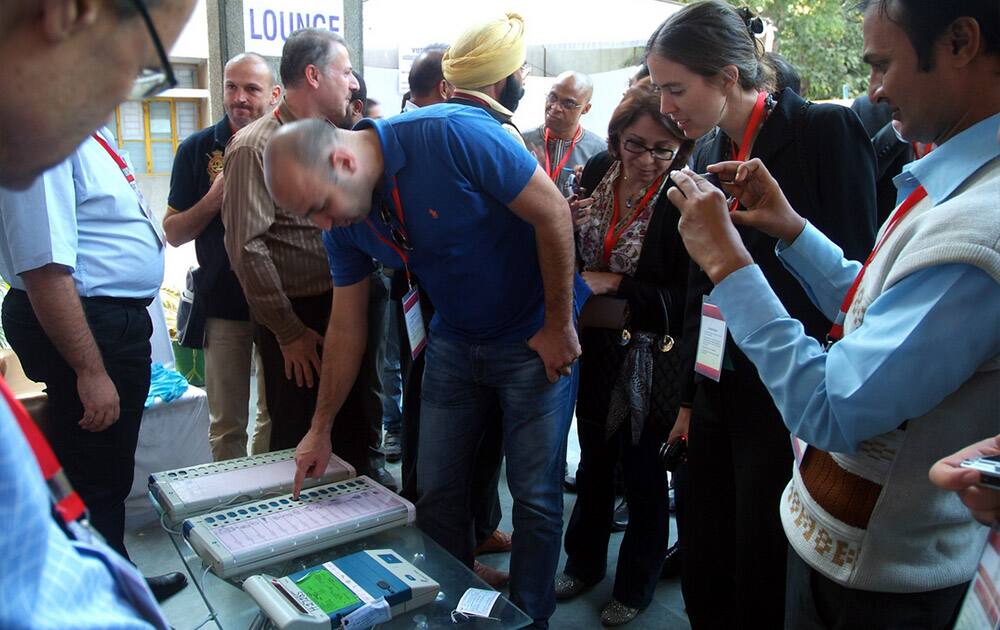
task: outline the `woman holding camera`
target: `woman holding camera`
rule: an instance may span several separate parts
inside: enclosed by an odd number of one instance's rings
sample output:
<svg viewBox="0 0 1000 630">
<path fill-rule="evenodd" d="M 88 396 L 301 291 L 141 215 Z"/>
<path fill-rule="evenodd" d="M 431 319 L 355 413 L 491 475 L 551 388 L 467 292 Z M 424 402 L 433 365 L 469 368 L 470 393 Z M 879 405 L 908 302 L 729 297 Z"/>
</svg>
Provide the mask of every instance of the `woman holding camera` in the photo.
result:
<svg viewBox="0 0 1000 630">
<path fill-rule="evenodd" d="M 699 173 L 717 161 L 761 158 L 794 207 L 808 211 L 807 219 L 841 246 L 849 258 L 862 258 L 871 250 L 875 229 L 875 162 L 869 138 L 854 113 L 842 106 L 809 104 L 789 89 L 769 94 L 757 36 L 764 25 L 746 9 L 738 10 L 723 2 L 712 0 L 689 4 L 666 20 L 649 39 L 646 58 L 654 88 L 660 92 L 660 110 L 677 124 L 688 138 L 700 139 L 693 166 Z M 720 374 L 689 381 L 684 398 L 693 400 L 693 410 L 682 410 L 677 423 L 682 427 L 690 422 L 687 495 L 684 499 L 682 586 L 692 627 L 783 627 L 787 543 L 779 516 L 779 501 L 793 471 L 793 454 L 787 429 L 753 365 L 727 336 Z M 740 230 L 744 243 L 792 317 L 802 322 L 808 334 L 822 340 L 830 324 L 775 256 L 777 241 L 756 230 Z M 697 269 L 689 284 L 685 337 L 698 340 L 703 299 L 713 288 L 707 277 Z"/>
<path fill-rule="evenodd" d="M 584 168 L 580 181 L 589 198 L 573 202 L 578 233 L 578 254 L 582 276 L 594 293 L 580 317 L 582 353 L 579 392 L 576 411 L 581 452 L 576 502 L 564 541 L 568 557 L 564 573 L 556 578 L 556 598 L 568 599 L 604 579 L 614 506 L 614 475 L 617 464 L 622 465 L 630 518 L 620 549 L 613 596 L 600 615 L 603 624 L 611 627 L 629 622 L 650 603 L 668 547 L 669 527 L 667 477 L 657 451 L 668 435 L 677 412 L 679 372 L 685 346 L 680 342 L 689 260 L 677 230 L 680 214 L 665 196 L 669 171 L 684 166 L 694 146 L 673 123 L 659 113 L 657 98 L 647 80 L 629 89 L 612 116 L 608 133 L 609 150 L 593 157 Z"/>
</svg>

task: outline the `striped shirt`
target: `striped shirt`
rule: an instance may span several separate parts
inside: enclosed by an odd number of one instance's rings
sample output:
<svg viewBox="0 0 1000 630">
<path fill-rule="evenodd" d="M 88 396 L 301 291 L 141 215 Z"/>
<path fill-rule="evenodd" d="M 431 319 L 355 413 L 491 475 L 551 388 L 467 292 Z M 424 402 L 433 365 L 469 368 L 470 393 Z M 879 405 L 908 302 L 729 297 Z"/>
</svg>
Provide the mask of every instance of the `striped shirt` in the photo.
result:
<svg viewBox="0 0 1000 630">
<path fill-rule="evenodd" d="M 224 171 L 224 200 L 221 214 L 225 229 L 225 245 L 232 267 L 244 289 L 252 318 L 272 331 L 280 344 L 287 344 L 305 333 L 306 327 L 293 311 L 290 298 L 316 296 L 331 290 L 332 286 L 328 264 L 322 240 L 322 231 L 307 218 L 297 216 L 278 207 L 266 189 L 263 170 L 263 151 L 269 139 L 281 124 L 297 120 L 283 99 L 275 112 L 261 117 L 241 130 L 233 137 L 225 154 Z"/>
</svg>

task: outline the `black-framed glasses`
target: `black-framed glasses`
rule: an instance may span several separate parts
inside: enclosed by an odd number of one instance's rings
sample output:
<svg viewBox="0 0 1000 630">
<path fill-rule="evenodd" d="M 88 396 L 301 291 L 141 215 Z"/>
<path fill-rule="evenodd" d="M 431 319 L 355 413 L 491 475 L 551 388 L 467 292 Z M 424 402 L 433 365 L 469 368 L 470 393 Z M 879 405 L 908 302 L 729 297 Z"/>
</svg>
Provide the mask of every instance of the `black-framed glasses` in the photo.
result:
<svg viewBox="0 0 1000 630">
<path fill-rule="evenodd" d="M 583 105 L 571 99 L 560 99 L 554 92 L 550 92 L 546 98 L 547 103 L 552 104 L 558 103 L 565 110 L 570 111 L 581 108 Z"/>
<path fill-rule="evenodd" d="M 152 40 L 160 61 L 160 69 L 143 68 L 135 80 L 130 95 L 130 100 L 139 100 L 153 97 L 169 89 L 176 87 L 177 80 L 170 62 L 143 0 L 133 0 L 133 3 L 143 20 Z"/>
<path fill-rule="evenodd" d="M 666 161 L 672 160 L 675 155 L 675 151 L 671 149 L 655 147 L 648 147 L 632 139 L 626 139 L 623 144 L 624 149 L 634 154 L 640 154 L 646 152 L 650 153 L 653 158 L 657 160 Z"/>
<path fill-rule="evenodd" d="M 396 227 L 391 213 L 384 203 L 380 203 L 379 208 L 380 218 L 389 228 L 391 237 L 393 241 L 398 247 L 407 252 L 411 252 L 413 248 L 406 235 Z"/>
</svg>

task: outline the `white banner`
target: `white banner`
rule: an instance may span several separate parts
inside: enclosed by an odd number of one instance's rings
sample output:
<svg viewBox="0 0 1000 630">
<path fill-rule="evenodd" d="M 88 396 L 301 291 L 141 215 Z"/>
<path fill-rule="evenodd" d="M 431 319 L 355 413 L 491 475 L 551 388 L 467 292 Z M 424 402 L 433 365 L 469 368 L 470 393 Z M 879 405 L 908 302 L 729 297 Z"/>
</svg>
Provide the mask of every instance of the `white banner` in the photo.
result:
<svg viewBox="0 0 1000 630">
<path fill-rule="evenodd" d="M 328 30 L 344 35 L 343 24 L 343 0 L 243 0 L 244 35 L 245 50 L 273 57 L 281 57 L 283 45 L 289 35 L 302 28 L 314 28 Z"/>
<path fill-rule="evenodd" d="M 401 43 L 398 48 L 399 89 L 401 95 L 406 93 L 409 89 L 409 72 L 415 59 L 424 51 L 425 46 L 405 46 Z"/>
</svg>

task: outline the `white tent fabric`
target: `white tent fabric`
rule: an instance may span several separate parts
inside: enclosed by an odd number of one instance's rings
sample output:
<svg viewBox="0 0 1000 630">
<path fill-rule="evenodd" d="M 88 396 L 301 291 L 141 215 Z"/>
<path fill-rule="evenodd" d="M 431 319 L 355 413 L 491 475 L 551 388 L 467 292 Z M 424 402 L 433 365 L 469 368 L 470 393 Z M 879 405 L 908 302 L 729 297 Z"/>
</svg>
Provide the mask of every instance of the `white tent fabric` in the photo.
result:
<svg viewBox="0 0 1000 630">
<path fill-rule="evenodd" d="M 625 88 L 627 78 L 634 73 L 636 58 L 627 49 L 644 47 L 652 31 L 665 19 L 682 7 L 680 3 L 655 0 L 576 0 L 572 3 L 530 0 L 493 0 L 471 3 L 458 0 L 425 0 L 417 4 L 400 0 L 367 0 L 364 4 L 365 77 L 369 95 L 383 104 L 382 111 L 387 115 L 397 113 L 406 82 L 398 69 L 398 51 L 419 48 L 435 43 L 448 43 L 470 25 L 508 11 L 516 11 L 525 18 L 529 60 L 535 68 L 525 84 L 526 92 L 513 121 L 524 131 L 543 123 L 543 100 L 553 81 L 552 77 L 539 76 L 542 63 L 538 49 L 543 46 L 549 59 L 557 57 L 561 62 L 548 64 L 551 75 L 566 67 L 589 71 L 595 85 L 592 111 L 582 119 L 582 124 L 602 137 L 606 135 L 607 123 Z M 602 51 L 609 52 L 595 63 L 600 71 L 594 71 L 595 57 Z M 581 66 L 573 66 L 573 54 L 580 54 Z"/>
<path fill-rule="evenodd" d="M 364 5 L 365 49 L 395 48 L 408 41 L 420 45 L 436 42 L 450 42 L 469 25 L 507 11 L 516 11 L 526 19 L 526 44 L 588 49 L 605 48 L 620 48 L 644 45 L 654 28 L 683 5 L 678 3 L 655 0 L 617 0 L 613 3 L 603 0 L 575 0 L 571 2 L 561 2 L 530 0 L 491 0 L 472 3 L 460 0 L 424 0 L 418 3 L 399 0 L 368 0 Z"/>
</svg>

